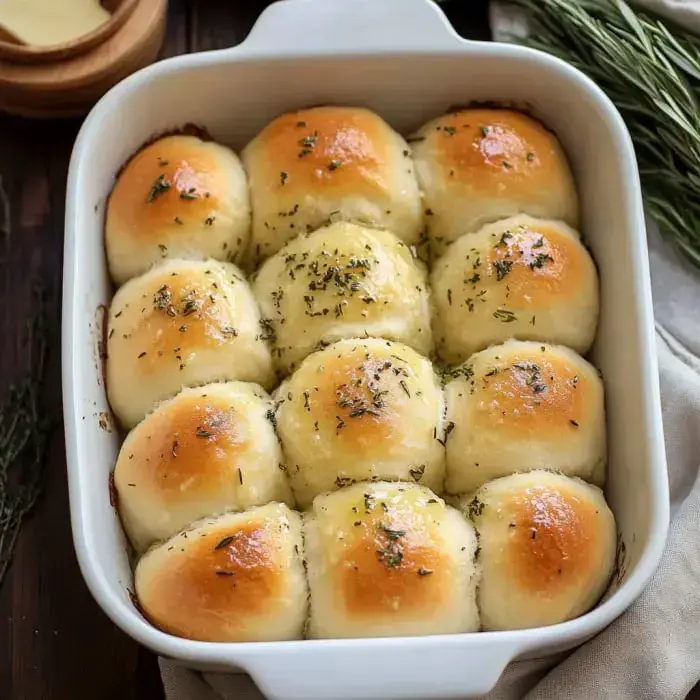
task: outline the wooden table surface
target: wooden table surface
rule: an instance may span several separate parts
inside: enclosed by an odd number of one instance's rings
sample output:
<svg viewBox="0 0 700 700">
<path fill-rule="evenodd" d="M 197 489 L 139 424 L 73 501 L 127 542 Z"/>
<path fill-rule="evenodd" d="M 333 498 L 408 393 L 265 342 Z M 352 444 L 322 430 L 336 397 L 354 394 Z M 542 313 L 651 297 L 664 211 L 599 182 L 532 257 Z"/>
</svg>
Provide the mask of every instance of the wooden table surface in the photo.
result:
<svg viewBox="0 0 700 700">
<path fill-rule="evenodd" d="M 80 574 L 73 549 L 70 529 L 62 422 L 60 370 L 60 313 L 65 185 L 70 154 L 81 120 L 36 122 L 0 115 L 0 183 L 11 205 L 11 233 L 0 241 L 0 393 L 4 391 L 23 368 L 22 336 L 25 320 L 29 314 L 33 279 L 40 278 L 48 288 L 50 309 L 50 349 L 46 400 L 58 426 L 51 441 L 46 469 L 45 493 L 21 532 L 13 565 L 0 592 L 0 700 L 158 700 L 163 697 L 156 657 L 129 639 L 110 622 L 90 596 Z M 261 10 L 269 3 L 259 0 L 228 2 L 224 0 L 170 0 L 168 31 L 161 57 L 235 45 L 245 37 Z M 470 38 L 488 39 L 487 0 L 454 0 L 445 7 L 458 32 Z M 0 208 L 0 224 L 4 213 Z"/>
</svg>

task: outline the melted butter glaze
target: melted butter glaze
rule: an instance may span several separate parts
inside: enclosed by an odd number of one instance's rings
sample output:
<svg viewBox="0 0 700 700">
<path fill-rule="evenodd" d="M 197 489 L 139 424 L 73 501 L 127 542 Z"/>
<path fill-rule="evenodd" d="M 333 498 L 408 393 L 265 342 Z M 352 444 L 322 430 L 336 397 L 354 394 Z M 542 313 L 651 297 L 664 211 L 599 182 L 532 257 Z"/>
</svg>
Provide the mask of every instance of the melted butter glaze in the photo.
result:
<svg viewBox="0 0 700 700">
<path fill-rule="evenodd" d="M 203 497 L 216 494 L 226 482 L 234 483 L 240 478 L 236 472 L 236 457 L 250 447 L 246 424 L 237 417 L 235 409 L 220 400 L 213 402 L 201 397 L 175 406 L 165 414 L 152 418 L 149 427 L 149 433 L 137 441 L 131 457 L 137 463 L 134 472 L 129 478 L 136 488 L 157 491 L 165 502 L 181 500 L 185 491 L 190 495 L 199 494 Z"/>
</svg>

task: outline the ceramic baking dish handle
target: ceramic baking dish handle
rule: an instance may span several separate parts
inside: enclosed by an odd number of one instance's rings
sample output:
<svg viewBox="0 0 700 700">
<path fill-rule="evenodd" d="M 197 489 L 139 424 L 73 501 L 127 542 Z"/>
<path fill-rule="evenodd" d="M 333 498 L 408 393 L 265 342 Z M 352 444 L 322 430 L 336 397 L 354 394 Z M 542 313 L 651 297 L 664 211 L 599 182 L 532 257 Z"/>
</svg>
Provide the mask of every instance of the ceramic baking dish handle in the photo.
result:
<svg viewBox="0 0 700 700">
<path fill-rule="evenodd" d="M 373 645 L 363 648 L 354 647 L 340 648 L 348 643 L 345 639 L 337 645 L 331 640 L 319 646 L 317 654 L 303 656 L 292 653 L 278 656 L 273 660 L 262 655 L 246 662 L 247 670 L 268 700 L 375 700 L 425 700 L 431 698 L 446 700 L 479 697 L 489 692 L 497 682 L 505 667 L 515 654 L 515 650 L 503 640 L 485 639 L 476 651 L 466 655 L 463 646 L 451 643 L 458 638 L 450 636 L 441 638 L 434 637 L 419 649 L 413 644 Z"/>
<path fill-rule="evenodd" d="M 388 47 L 393 51 L 404 48 L 414 53 L 423 50 L 449 47 L 464 42 L 456 33 L 439 7 L 430 0 L 284 0 L 270 5 L 261 15 L 245 41 L 239 47 L 246 50 L 289 54 L 299 53 L 338 53 L 372 49 L 379 53 Z"/>
</svg>

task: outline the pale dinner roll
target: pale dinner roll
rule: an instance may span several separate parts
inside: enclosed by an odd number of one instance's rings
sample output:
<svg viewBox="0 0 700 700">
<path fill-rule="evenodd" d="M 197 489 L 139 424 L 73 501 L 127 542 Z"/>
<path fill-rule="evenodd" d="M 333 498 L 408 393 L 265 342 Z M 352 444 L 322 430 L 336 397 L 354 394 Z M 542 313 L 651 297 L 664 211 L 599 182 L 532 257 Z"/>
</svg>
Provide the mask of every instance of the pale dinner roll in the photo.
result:
<svg viewBox="0 0 700 700">
<path fill-rule="evenodd" d="M 156 541 L 168 538 L 194 521 L 207 516 L 228 511 L 241 510 L 273 501 L 294 504 L 285 474 L 282 453 L 272 423 L 274 407 L 269 396 L 258 385 L 241 382 L 230 382 L 185 389 L 174 398 L 161 404 L 130 433 L 122 445 L 114 473 L 114 482 L 118 495 L 119 510 L 127 535 L 137 551 L 142 551 Z"/>
<path fill-rule="evenodd" d="M 335 218 L 388 228 L 408 244 L 417 243 L 423 226 L 420 198 L 409 147 L 403 138 L 377 115 L 366 109 L 357 107 L 323 106 L 284 114 L 267 125 L 243 150 L 242 157 L 249 179 L 253 215 L 251 246 L 252 263 L 276 253 L 287 241 L 302 232 L 314 230 Z"/>
<path fill-rule="evenodd" d="M 196 136 L 178 135 L 159 139 L 138 152 L 126 165 L 118 177 L 107 204 L 105 235 L 107 255 L 111 276 L 118 285 L 145 272 L 155 263 L 167 258 L 181 258 L 235 260 L 245 251 L 250 235 L 250 207 L 246 176 L 239 158 L 229 149 L 213 142 L 204 141 Z"/>
<path fill-rule="evenodd" d="M 266 330 L 262 325 L 258 307 L 247 283 L 234 264 L 211 261 L 176 261 L 165 262 L 144 275 L 131 280 L 116 292 L 109 311 L 108 328 L 107 388 L 111 406 L 123 426 L 131 429 L 160 401 L 174 395 L 185 386 L 195 386 L 215 381 L 240 380 L 255 382 L 269 388 L 274 378 L 270 352 L 264 339 Z"/>
<path fill-rule="evenodd" d="M 137 600 L 145 616 L 158 628 L 173 635 L 193 640 L 217 642 L 274 641 L 301 638 L 306 618 L 308 593 L 304 569 L 300 516 L 283 504 L 272 503 L 241 513 L 227 514 L 197 522 L 192 527 L 149 551 L 139 562 L 135 571 L 135 585 Z"/>
<path fill-rule="evenodd" d="M 359 481 L 373 479 L 417 481 L 437 491 L 442 491 L 444 475 L 444 396 L 430 362 L 405 345 L 379 339 L 344 339 L 307 357 L 296 371 L 276 390 L 278 431 L 286 457 L 289 476 L 298 504 L 307 507 L 316 495 Z"/>
<path fill-rule="evenodd" d="M 417 261 L 408 246 L 388 231 L 367 228 L 347 222 L 337 222 L 328 227 L 296 238 L 263 264 L 252 287 L 260 306 L 263 317 L 269 320 L 275 336 L 273 356 L 279 371 L 286 374 L 322 343 L 329 343 L 345 337 L 375 336 L 403 342 L 428 356 L 432 349 L 429 298 L 425 268 L 422 262 Z"/>
<path fill-rule="evenodd" d="M 474 594 L 479 577 L 474 561 L 477 542 L 474 529 L 457 510 L 448 507 L 428 489 L 414 484 L 378 482 L 357 485 L 315 498 L 312 511 L 304 517 L 304 531 L 311 602 L 308 636 L 315 638 L 365 637 L 441 634 L 478 631 L 480 622 Z"/>
<path fill-rule="evenodd" d="M 433 324 L 439 355 L 448 364 L 458 364 L 477 351 L 510 338 L 545 341 L 565 345 L 584 355 L 589 349 L 595 336 L 599 309 L 598 277 L 592 258 L 580 241 L 577 233 L 562 222 L 537 220 L 525 214 L 485 226 L 476 234 L 462 237 L 450 246 L 434 265 L 431 276 L 435 314 Z"/>
<path fill-rule="evenodd" d="M 445 387 L 447 406 L 447 467 L 446 490 L 451 493 L 469 492 L 491 479 L 513 473 L 542 467 L 555 470 L 599 484 L 603 484 L 606 458 L 606 443 L 603 384 L 595 367 L 568 348 L 532 342 L 510 341 L 478 353 L 452 372 L 453 379 Z"/>
<path fill-rule="evenodd" d="M 522 213 L 541 218 L 561 220 L 577 229 L 579 220 L 578 201 L 574 180 L 565 155 L 556 137 L 538 122 L 522 113 L 506 109 L 479 109 L 452 112 L 428 122 L 411 138 L 416 172 L 424 199 L 427 233 L 435 252 L 441 252 L 444 246 L 466 233 L 474 232 L 484 224 Z"/>
<path fill-rule="evenodd" d="M 616 557 L 616 527 L 614 518 L 600 489 L 577 479 L 542 470 L 500 478 L 487 483 L 472 496 L 462 500 L 463 508 L 474 520 L 479 536 L 482 577 L 478 592 L 482 627 L 486 630 L 505 630 L 539 627 L 566 621 L 585 613 L 600 599 L 610 580 Z"/>
</svg>

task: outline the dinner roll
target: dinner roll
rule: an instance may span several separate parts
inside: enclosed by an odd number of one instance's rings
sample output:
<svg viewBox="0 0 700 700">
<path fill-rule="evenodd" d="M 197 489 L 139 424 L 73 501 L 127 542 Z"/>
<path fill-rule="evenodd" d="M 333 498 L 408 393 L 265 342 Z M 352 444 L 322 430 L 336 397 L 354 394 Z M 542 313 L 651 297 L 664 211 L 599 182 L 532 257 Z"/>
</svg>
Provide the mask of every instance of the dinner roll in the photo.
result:
<svg viewBox="0 0 700 700">
<path fill-rule="evenodd" d="M 206 516 L 231 510 L 241 510 L 273 501 L 293 502 L 285 474 L 282 453 L 272 424 L 273 404 L 268 395 L 257 385 L 240 382 L 228 382 L 184 390 L 174 398 L 161 404 L 130 433 L 122 445 L 114 473 L 114 482 L 118 495 L 119 511 L 126 531 L 135 548 L 141 552 L 155 541 L 168 538 L 194 521 Z"/>
<path fill-rule="evenodd" d="M 595 368 L 569 348 L 530 342 L 511 341 L 478 353 L 451 373 L 454 378 L 446 385 L 447 415 L 447 469 L 446 490 L 451 493 L 467 492 L 496 477 L 541 467 L 555 470 L 599 484 L 603 484 L 606 458 L 606 445 L 603 384 Z"/>
<path fill-rule="evenodd" d="M 362 480 L 377 479 L 417 481 L 437 491 L 442 491 L 444 473 L 444 397 L 430 362 L 400 343 L 371 338 L 342 340 L 321 351 L 308 356 L 296 371 L 277 390 L 277 428 L 286 457 L 292 488 L 300 506 L 307 507 L 316 495 Z"/>
<path fill-rule="evenodd" d="M 573 176 L 557 138 L 540 123 L 522 113 L 506 109 L 479 109 L 462 110 L 446 114 L 425 124 L 410 141 L 413 147 L 416 172 L 424 198 L 427 232 L 435 252 L 441 252 L 444 246 L 466 233 L 475 231 L 484 224 L 521 213 L 547 219 L 562 220 L 577 229 L 579 220 L 578 201 Z"/>
<path fill-rule="evenodd" d="M 305 516 L 304 525 L 311 607 L 307 635 L 314 638 L 368 637 L 440 634 L 478 631 L 479 621 L 475 591 L 478 578 L 474 560 L 477 542 L 474 529 L 457 510 L 448 507 L 428 489 L 414 484 L 378 482 L 370 484 L 360 484 L 315 498 L 312 511 Z"/>
<path fill-rule="evenodd" d="M 615 565 L 616 549 L 616 523 L 600 489 L 577 479 L 543 471 L 534 471 L 501 478 L 488 482 L 471 498 L 463 499 L 463 506 L 475 521 L 479 536 L 482 577 L 478 593 L 482 627 L 486 630 L 507 630 L 546 626 L 574 618 L 589 610 L 604 593 Z"/>
<path fill-rule="evenodd" d="M 258 308 L 248 284 L 235 265 L 213 261 L 190 261 L 177 260 L 164 263 L 140 277 L 131 280 L 116 292 L 109 311 L 108 330 L 107 390 L 112 408 L 124 427 L 132 428 L 160 401 L 176 394 L 184 386 L 193 386 L 221 380 L 244 380 L 258 383 L 268 388 L 274 379 L 271 356 L 264 339 L 265 329 L 262 325 Z"/>
<path fill-rule="evenodd" d="M 415 259 L 408 246 L 388 231 L 367 228 L 347 222 L 337 222 L 326 228 L 296 238 L 264 263 L 253 286 L 263 317 L 269 320 L 276 340 L 273 355 L 280 371 L 286 374 L 321 343 L 329 343 L 344 337 L 375 336 L 404 342 L 425 355 L 432 351 L 428 288 L 424 266 Z"/>
<path fill-rule="evenodd" d="M 325 106 L 283 114 L 265 127 L 243 150 L 242 157 L 249 179 L 253 214 L 251 248 L 253 262 L 274 254 L 290 239 L 302 232 L 315 230 L 334 217 L 387 228 L 409 244 L 417 243 L 423 226 L 420 198 L 409 147 L 403 138 L 378 116 L 367 109 L 355 107 Z"/>
<path fill-rule="evenodd" d="M 595 336 L 599 309 L 598 278 L 591 256 L 579 240 L 577 233 L 562 222 L 542 221 L 523 215 L 492 224 L 487 224 L 478 233 L 457 239 L 434 265 L 431 277 L 435 313 L 434 328 L 441 358 L 449 364 L 457 364 L 467 359 L 472 353 L 508 339 L 537 340 L 563 344 L 585 355 Z"/>
<path fill-rule="evenodd" d="M 162 138 L 145 147 L 130 160 L 119 175 L 107 204 L 105 239 L 110 272 L 117 285 L 145 272 L 154 264 L 165 258 L 181 258 L 235 260 L 246 248 L 250 234 L 250 208 L 246 176 L 238 157 L 227 147 L 189 135 L 179 135 Z"/>
<path fill-rule="evenodd" d="M 230 513 L 201 521 L 148 552 L 138 563 L 135 573 L 136 596 L 143 613 L 155 626 L 168 633 L 193 640 L 218 642 L 290 640 L 301 638 L 307 612 L 307 586 L 302 560 L 303 555 L 300 516 L 285 505 L 273 503 L 241 513 Z"/>
</svg>

